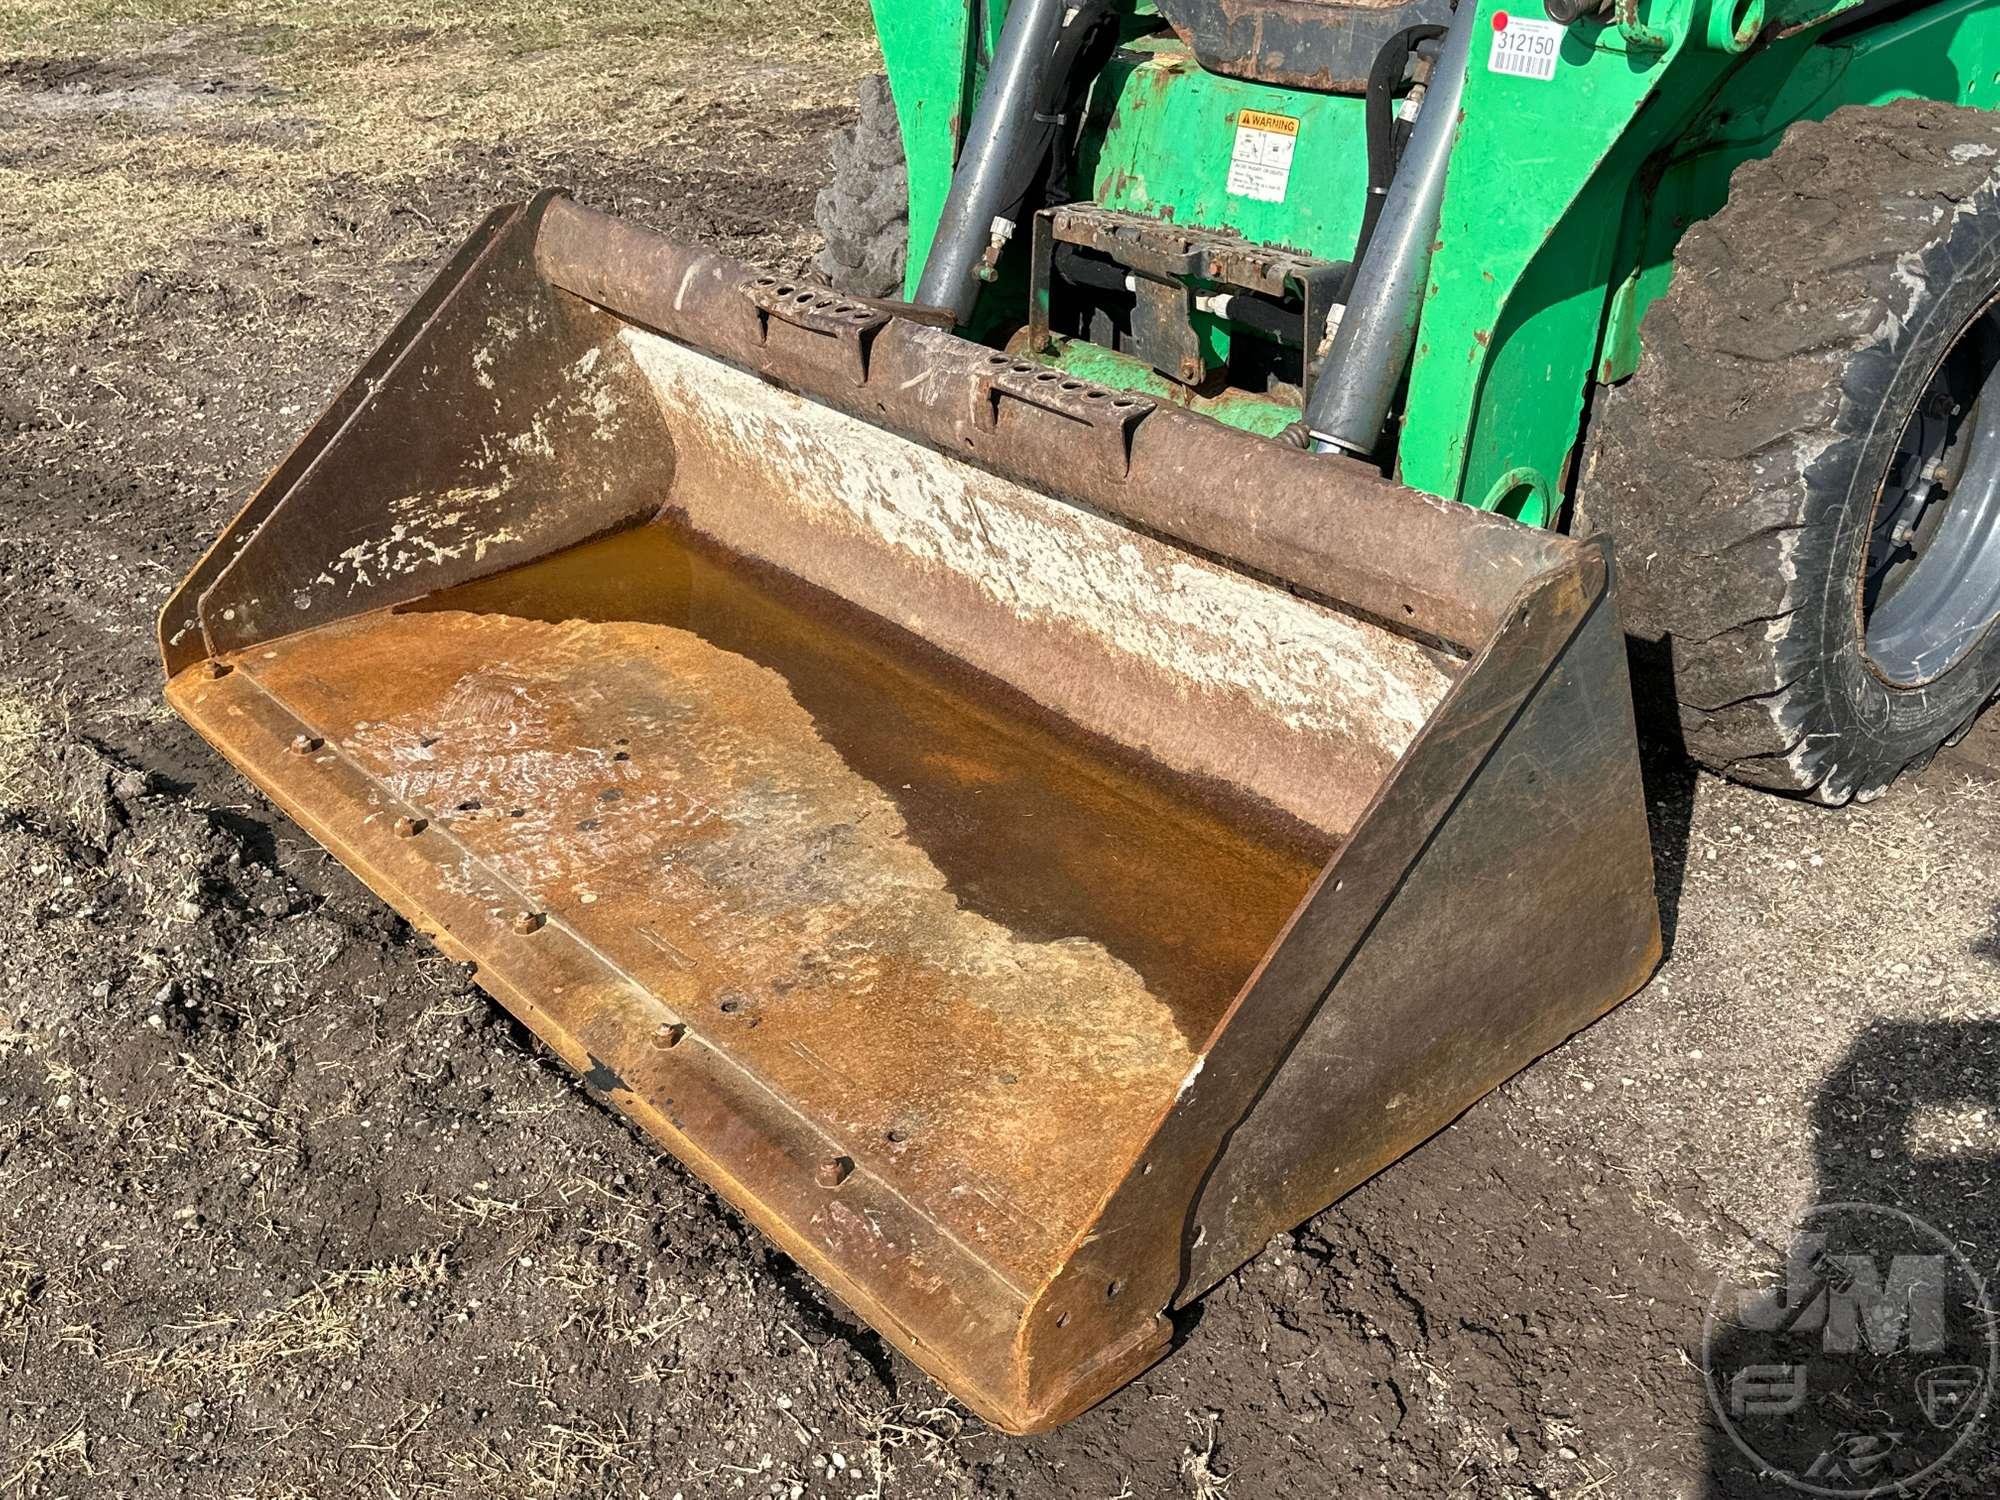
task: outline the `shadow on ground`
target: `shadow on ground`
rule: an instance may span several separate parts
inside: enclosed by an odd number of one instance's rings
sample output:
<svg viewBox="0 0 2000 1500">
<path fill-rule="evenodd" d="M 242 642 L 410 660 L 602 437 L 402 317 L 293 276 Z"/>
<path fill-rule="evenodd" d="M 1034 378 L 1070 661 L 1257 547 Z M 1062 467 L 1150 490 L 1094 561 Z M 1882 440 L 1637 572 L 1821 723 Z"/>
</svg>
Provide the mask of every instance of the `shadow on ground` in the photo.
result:
<svg viewBox="0 0 2000 1500">
<path fill-rule="evenodd" d="M 1709 1500 L 1749 1500 L 1811 1485 L 1821 1494 L 1993 1495 L 2000 1492 L 2000 1448 L 1993 1443 L 1993 1386 L 2000 1328 L 1991 1323 L 1991 1289 L 2000 1243 L 1995 1117 L 2000 1111 L 2000 1022 L 1932 1020 L 1878 1022 L 1865 1029 L 1817 1094 L 1813 1119 L 1817 1174 L 1815 1201 L 1788 1245 L 1766 1247 L 1775 1281 L 1761 1297 L 1726 1308 L 1705 1355 L 1714 1400 L 1729 1416 L 1709 1427 Z"/>
</svg>

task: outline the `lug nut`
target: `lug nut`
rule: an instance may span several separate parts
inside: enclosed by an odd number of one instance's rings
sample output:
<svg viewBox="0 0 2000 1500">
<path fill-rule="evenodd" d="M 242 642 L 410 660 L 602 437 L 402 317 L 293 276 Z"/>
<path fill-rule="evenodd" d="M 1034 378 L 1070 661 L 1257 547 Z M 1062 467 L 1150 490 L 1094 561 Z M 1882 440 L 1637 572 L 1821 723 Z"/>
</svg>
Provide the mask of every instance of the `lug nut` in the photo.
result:
<svg viewBox="0 0 2000 1500">
<path fill-rule="evenodd" d="M 538 931 L 546 922 L 543 914 L 526 910 L 516 913 L 512 920 L 512 929 L 517 933 L 525 935 Z"/>
<path fill-rule="evenodd" d="M 822 1160 L 818 1165 L 816 1171 L 816 1179 L 821 1186 L 828 1188 L 838 1188 L 853 1171 L 854 1164 L 851 1158 L 841 1155 Z"/>
<path fill-rule="evenodd" d="M 426 825 L 422 819 L 406 815 L 397 818 L 393 826 L 394 833 L 400 838 L 409 838 L 421 832 Z"/>
<path fill-rule="evenodd" d="M 670 1049 L 680 1044 L 687 1030 L 684 1024 L 676 1023 L 663 1023 L 657 1029 L 654 1035 L 654 1046 L 662 1050 Z"/>
<path fill-rule="evenodd" d="M 211 659 L 205 663 L 202 670 L 205 677 L 210 680 L 216 680 L 226 676 L 233 670 L 230 664 L 219 660 Z"/>
<path fill-rule="evenodd" d="M 303 733 L 294 737 L 289 747 L 294 754 L 307 755 L 319 750 L 324 742 L 320 738 Z"/>
</svg>

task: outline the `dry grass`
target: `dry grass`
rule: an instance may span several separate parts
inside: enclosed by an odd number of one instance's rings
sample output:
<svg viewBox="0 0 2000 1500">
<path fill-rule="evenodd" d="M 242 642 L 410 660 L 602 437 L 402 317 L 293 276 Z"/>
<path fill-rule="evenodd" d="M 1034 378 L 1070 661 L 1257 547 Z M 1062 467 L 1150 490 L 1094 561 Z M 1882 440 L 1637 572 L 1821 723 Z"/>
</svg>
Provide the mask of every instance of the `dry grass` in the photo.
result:
<svg viewBox="0 0 2000 1500">
<path fill-rule="evenodd" d="M 322 1277 L 312 1288 L 261 1317 L 247 1319 L 235 1314 L 192 1313 L 168 1331 L 193 1335 L 183 1343 L 160 1350 L 132 1349 L 109 1355 L 107 1363 L 126 1365 L 178 1388 L 244 1390 L 253 1378 L 268 1375 L 274 1367 L 297 1360 L 331 1367 L 357 1359 L 365 1348 L 367 1319 L 391 1300 L 444 1287 L 448 1275 L 445 1255 L 441 1248 L 403 1261 L 344 1269 Z"/>
<path fill-rule="evenodd" d="M 25 808 L 44 799 L 53 777 L 47 747 L 50 741 L 48 714 L 44 706 L 12 687 L 0 687 L 0 810 Z"/>
<path fill-rule="evenodd" d="M 448 1455 L 444 1463 L 451 1480 L 424 1488 L 423 1495 L 483 1495 L 518 1500 L 550 1500 L 577 1495 L 607 1493 L 614 1477 L 631 1462 L 632 1445 L 629 1432 L 620 1424 L 571 1422 L 547 1424 L 541 1432 L 506 1450 L 487 1442 Z"/>
<path fill-rule="evenodd" d="M 885 1491 L 898 1461 L 906 1468 L 918 1463 L 946 1473 L 944 1462 L 954 1445 L 966 1435 L 967 1421 L 947 1405 L 916 1410 L 897 1404 L 877 1413 L 856 1412 L 857 1424 L 863 1431 L 865 1463 L 872 1481 L 868 1490 L 857 1493 L 855 1500 L 884 1500 Z"/>
<path fill-rule="evenodd" d="M 78 1474 L 94 1478 L 98 1473 L 89 1456 L 90 1439 L 85 1424 L 78 1420 L 62 1438 L 26 1455 L 17 1468 L 8 1473 L 0 1473 L 0 1496 L 43 1494 L 42 1481 L 56 1474 Z"/>
<path fill-rule="evenodd" d="M 267 35 L 265 45 L 275 50 L 309 39 L 324 41 L 391 33 L 505 38 L 520 46 L 555 46 L 599 36 L 716 41 L 755 31 L 776 40 L 813 38 L 828 32 L 860 32 L 869 24 L 866 0 L 839 0 L 807 7 L 760 4 L 721 6 L 702 0 L 553 0 L 547 4 L 513 0 L 415 0 L 348 0 L 340 5 L 299 0 L 0 0 L 0 39 L 16 49 L 40 44 L 40 51 L 90 44 L 110 31 L 141 27 L 161 31 L 182 27 L 226 25 Z"/>
<path fill-rule="evenodd" d="M 1215 1456 L 1219 1424 L 1216 1412 L 1209 1412 L 1198 1418 L 1190 1412 L 1187 1420 L 1197 1429 L 1199 1445 L 1192 1441 L 1185 1447 L 1180 1463 L 1180 1472 L 1189 1494 L 1196 1500 L 1227 1500 L 1230 1475 L 1217 1467 Z"/>
<path fill-rule="evenodd" d="M 0 80 L 0 326 L 24 334 L 61 332 L 92 320 L 136 274 L 197 266 L 212 233 L 269 244 L 311 242 L 345 196 L 374 191 L 397 197 L 468 147 L 504 141 L 531 159 L 590 149 L 671 161 L 677 146 L 714 127 L 698 120 L 703 106 L 723 100 L 754 114 L 761 96 L 782 97 L 805 71 L 862 72 L 873 44 L 863 0 L 806 8 L 759 3 L 735 7 L 629 0 L 437 5 L 260 0 L 230 5 L 187 0 L 115 5 L 103 0 L 0 0 L 0 45 L 23 60 L 14 78 Z M 32 64 L 57 62 L 59 73 L 37 79 Z"/>
<path fill-rule="evenodd" d="M 364 1345 L 360 1323 L 367 1310 L 402 1292 L 442 1285 L 444 1274 L 441 1257 L 418 1258 L 403 1263 L 333 1273 L 265 1319 L 242 1327 L 224 1343 L 212 1367 L 204 1358 L 203 1367 L 219 1369 L 229 1377 L 245 1377 L 276 1362 L 304 1359 L 330 1365 L 359 1355 Z"/>
<path fill-rule="evenodd" d="M 29 1307 L 37 1298 L 44 1283 L 43 1268 L 22 1248 L 0 1240 L 0 1341 L 4 1341 L 24 1322 Z M 5 1373 L 4 1363 L 0 1363 L 0 1373 Z M 0 1351 L 0 1360 L 4 1360 L 4 1351 Z"/>
<path fill-rule="evenodd" d="M 179 1053 L 174 1066 L 185 1086 L 200 1098 L 195 1108 L 198 1115 L 253 1144 L 263 1144 L 271 1139 L 278 1121 L 277 1111 L 268 1101 L 252 1093 L 205 1065 L 191 1053 Z"/>
</svg>

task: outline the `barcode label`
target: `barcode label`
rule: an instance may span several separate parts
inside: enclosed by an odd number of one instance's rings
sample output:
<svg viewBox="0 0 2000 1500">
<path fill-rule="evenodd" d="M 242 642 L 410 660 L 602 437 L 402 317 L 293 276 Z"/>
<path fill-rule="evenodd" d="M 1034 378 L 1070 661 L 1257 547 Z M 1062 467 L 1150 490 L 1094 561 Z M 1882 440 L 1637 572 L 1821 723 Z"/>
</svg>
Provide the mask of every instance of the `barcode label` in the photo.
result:
<svg viewBox="0 0 2000 1500">
<path fill-rule="evenodd" d="M 1561 25 L 1545 20 L 1524 18 L 1499 11 L 1493 18 L 1494 31 L 1488 65 L 1490 72 L 1548 82 L 1553 78 L 1558 54 L 1565 30 Z"/>
</svg>

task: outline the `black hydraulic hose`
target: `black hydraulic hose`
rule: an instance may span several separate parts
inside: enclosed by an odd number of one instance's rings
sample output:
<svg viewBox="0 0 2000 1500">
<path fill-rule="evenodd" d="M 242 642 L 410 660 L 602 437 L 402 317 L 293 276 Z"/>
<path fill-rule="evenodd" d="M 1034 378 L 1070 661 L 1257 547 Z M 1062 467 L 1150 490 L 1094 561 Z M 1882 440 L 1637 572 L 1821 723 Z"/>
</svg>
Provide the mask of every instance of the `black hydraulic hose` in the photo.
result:
<svg viewBox="0 0 2000 1500">
<path fill-rule="evenodd" d="M 1443 37 L 1446 27 L 1420 24 L 1393 35 L 1376 54 L 1366 85 L 1364 107 L 1368 181 L 1364 210 L 1349 271 L 1341 287 L 1340 299 L 1343 303 L 1351 296 L 1355 274 L 1372 239 L 1402 152 L 1407 130 L 1395 117 L 1395 98 L 1409 70 L 1417 46 Z"/>
<path fill-rule="evenodd" d="M 1437 238 L 1447 173 L 1461 115 L 1463 91 L 1477 6 L 1461 0 L 1435 57 L 1409 144 L 1390 184 L 1368 254 L 1358 259 L 1349 297 L 1324 366 L 1308 400 L 1304 420 L 1319 450 L 1337 448 L 1365 456 L 1377 449 L 1391 404 L 1411 360 L 1433 246 Z"/>
<path fill-rule="evenodd" d="M 1281 346 L 1294 349 L 1304 349 L 1306 342 L 1303 308 L 1287 306 L 1252 293 L 1231 292 L 1219 294 L 1213 310 L 1218 317 L 1247 329 Z"/>
<path fill-rule="evenodd" d="M 1087 256 L 1079 252 L 1075 245 L 1059 243 L 1055 248 L 1055 266 L 1060 275 L 1069 282 L 1100 291 L 1123 292 L 1130 291 L 1131 273 L 1116 263 Z"/>
<path fill-rule="evenodd" d="M 1113 18 L 1112 0 L 1087 0 L 1071 9 L 1070 0 L 1012 0 L 967 134 L 916 294 L 917 302 L 950 309 L 961 326 L 971 319 L 983 273 L 989 274 L 995 254 L 1026 212 L 1068 122 L 1071 101 L 1080 96 L 1077 65 Z"/>
<path fill-rule="evenodd" d="M 1118 38 L 1115 0 L 1082 0 L 1059 33 L 1035 120 L 1038 132 L 1025 156 L 1018 193 L 1002 201 L 1005 216 L 1017 222 L 1024 221 L 1033 210 L 1069 201 L 1068 180 L 1080 137 L 1079 118 L 1091 86 Z"/>
</svg>

